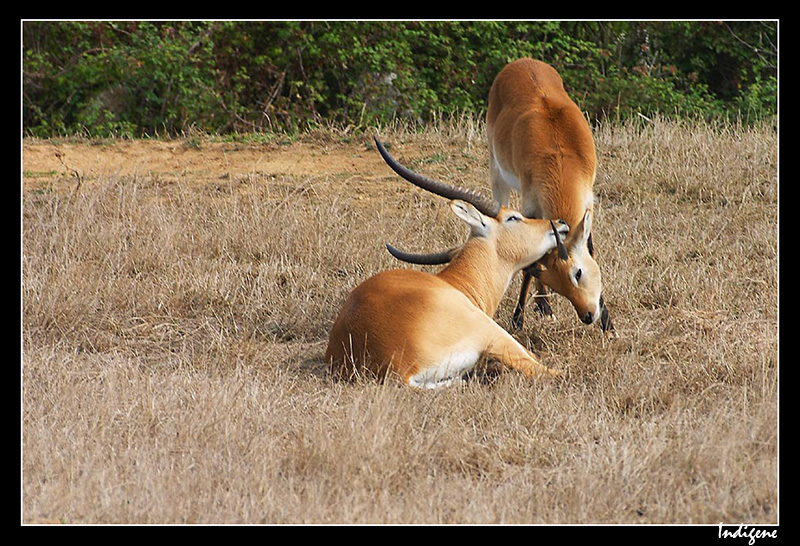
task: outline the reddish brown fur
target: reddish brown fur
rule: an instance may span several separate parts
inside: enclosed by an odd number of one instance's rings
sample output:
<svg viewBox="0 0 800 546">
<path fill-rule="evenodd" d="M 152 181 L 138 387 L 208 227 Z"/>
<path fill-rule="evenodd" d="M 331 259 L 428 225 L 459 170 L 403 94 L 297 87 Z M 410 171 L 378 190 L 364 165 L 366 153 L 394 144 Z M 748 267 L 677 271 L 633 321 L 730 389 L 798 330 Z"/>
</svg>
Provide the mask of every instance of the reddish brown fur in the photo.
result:
<svg viewBox="0 0 800 546">
<path fill-rule="evenodd" d="M 523 204 L 522 211 L 527 217 L 562 218 L 574 229 L 582 219 L 590 196 L 595 176 L 596 154 L 591 130 L 580 110 L 564 90 L 562 79 L 554 69 L 545 63 L 531 59 L 521 59 L 507 65 L 497 76 L 490 90 L 487 117 L 487 129 L 491 156 L 518 176 L 522 185 Z"/>
<path fill-rule="evenodd" d="M 511 188 L 520 191 L 523 213 L 529 217 L 566 219 L 571 229 L 565 244 L 570 253 L 567 260 L 559 260 L 554 252 L 539 262 L 543 267 L 537 283 L 539 291 L 544 295 L 544 284 L 569 299 L 583 322 L 593 322 L 602 317 L 603 329 L 613 331 L 601 297 L 602 283 L 599 269 L 588 248 L 593 206 L 592 188 L 596 172 L 596 153 L 591 130 L 581 111 L 566 93 L 561 77 L 550 65 L 531 59 L 522 59 L 506 65 L 497 76 L 490 90 L 487 117 L 491 177 L 493 196 L 503 205 L 507 205 Z M 521 327 L 530 274 L 526 274 L 515 315 L 515 326 Z M 537 299 L 541 310 L 549 314 L 549 304 L 543 299 Z M 578 269 L 581 273 L 580 280 L 576 279 Z"/>
<path fill-rule="evenodd" d="M 435 386 L 443 379 L 458 380 L 462 374 L 436 370 L 446 370 L 453 359 L 460 363 L 458 370 L 466 371 L 475 366 L 480 358 L 496 360 L 529 376 L 556 373 L 543 365 L 492 319 L 510 279 L 520 268 L 533 262 L 555 246 L 550 221 L 523 218 L 517 213 L 502 207 L 496 219 L 481 215 L 473 207 L 453 201 L 452 208 L 473 227 L 473 235 L 447 267 L 435 275 L 412 270 L 395 270 L 383 272 L 366 280 L 350 293 L 331 331 L 325 358 L 334 374 L 346 377 L 367 373 L 382 377 L 391 372 L 406 382 L 422 386 Z M 462 212 L 471 208 L 469 215 Z M 566 224 L 559 229 L 566 231 Z"/>
</svg>

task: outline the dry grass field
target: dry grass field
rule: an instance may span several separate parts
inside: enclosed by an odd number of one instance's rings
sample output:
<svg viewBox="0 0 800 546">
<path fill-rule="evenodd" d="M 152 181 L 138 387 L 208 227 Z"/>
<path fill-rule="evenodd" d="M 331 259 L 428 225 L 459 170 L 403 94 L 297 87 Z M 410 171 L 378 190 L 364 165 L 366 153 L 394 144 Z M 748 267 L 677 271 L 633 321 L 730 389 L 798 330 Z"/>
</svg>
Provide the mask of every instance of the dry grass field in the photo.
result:
<svg viewBox="0 0 800 546">
<path fill-rule="evenodd" d="M 514 373 L 445 389 L 418 391 L 395 383 L 337 382 L 326 375 L 323 360 L 328 332 L 348 291 L 365 278 L 388 268 L 405 267 L 385 252 L 384 242 L 421 252 L 458 244 L 468 233 L 442 200 L 399 180 L 382 162 L 368 134 L 325 128 L 289 141 L 279 137 L 225 142 L 204 137 L 165 141 L 22 141 L 21 506 L 22 523 L 513 524 L 661 524 L 778 523 L 778 228 L 777 135 L 774 127 L 719 127 L 659 120 L 598 126 L 595 130 L 599 162 L 594 240 L 618 340 L 605 341 L 598 326 L 583 326 L 566 300 L 553 298 L 555 320 L 536 316 L 530 302 L 526 327 L 517 337 L 565 376 L 560 380 L 530 381 Z M 400 126 L 379 129 L 393 154 L 418 172 L 488 192 L 487 153 L 482 123 L 468 118 L 414 132 Z M 496 320 L 508 328 L 520 279 L 513 280 Z"/>
</svg>

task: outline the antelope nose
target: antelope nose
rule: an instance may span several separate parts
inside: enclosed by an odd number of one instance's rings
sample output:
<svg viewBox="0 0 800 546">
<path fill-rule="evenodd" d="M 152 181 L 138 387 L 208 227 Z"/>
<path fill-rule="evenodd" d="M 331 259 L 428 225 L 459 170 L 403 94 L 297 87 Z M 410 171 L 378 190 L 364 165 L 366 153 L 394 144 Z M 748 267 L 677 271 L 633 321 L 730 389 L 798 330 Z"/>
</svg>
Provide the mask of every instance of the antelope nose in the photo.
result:
<svg viewBox="0 0 800 546">
<path fill-rule="evenodd" d="M 592 324 L 593 320 L 592 321 L 593 316 L 591 312 L 587 312 L 587 314 L 581 318 L 582 322 L 588 325 Z"/>
</svg>

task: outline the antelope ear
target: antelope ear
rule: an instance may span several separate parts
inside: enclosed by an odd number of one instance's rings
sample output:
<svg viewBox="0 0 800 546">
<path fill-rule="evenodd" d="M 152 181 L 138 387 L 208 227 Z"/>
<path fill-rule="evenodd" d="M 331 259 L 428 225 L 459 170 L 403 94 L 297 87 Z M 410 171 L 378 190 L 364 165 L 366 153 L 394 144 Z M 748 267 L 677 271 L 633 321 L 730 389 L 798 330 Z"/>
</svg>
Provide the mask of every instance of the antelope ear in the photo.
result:
<svg viewBox="0 0 800 546">
<path fill-rule="evenodd" d="M 575 229 L 571 233 L 571 238 L 574 245 L 586 246 L 588 240 L 591 235 L 592 221 L 593 214 L 591 209 L 587 209 L 582 220 Z"/>
<path fill-rule="evenodd" d="M 450 206 L 454 213 L 463 221 L 469 225 L 474 236 L 487 236 L 490 230 L 488 219 L 482 214 L 471 204 L 461 200 L 451 200 Z"/>
</svg>

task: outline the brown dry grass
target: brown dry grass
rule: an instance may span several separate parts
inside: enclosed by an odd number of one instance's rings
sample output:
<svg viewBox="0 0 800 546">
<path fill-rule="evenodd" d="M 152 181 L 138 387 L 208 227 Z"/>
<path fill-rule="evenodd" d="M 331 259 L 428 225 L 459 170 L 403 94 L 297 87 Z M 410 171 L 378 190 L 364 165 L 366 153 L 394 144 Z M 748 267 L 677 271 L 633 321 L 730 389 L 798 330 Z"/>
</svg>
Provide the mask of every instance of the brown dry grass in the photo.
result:
<svg viewBox="0 0 800 546">
<path fill-rule="evenodd" d="M 378 271 L 398 265 L 382 247 L 385 240 L 411 250 L 439 249 L 467 236 L 441 199 L 424 195 L 392 175 L 369 145 L 369 136 L 325 129 L 292 142 L 23 142 L 22 217 L 22 522 L 116 523 L 777 523 L 777 406 L 778 348 L 777 137 L 774 128 L 715 127 L 662 121 L 652 124 L 607 125 L 595 130 L 600 161 L 595 236 L 609 306 L 621 339 L 606 343 L 597 328 L 580 325 L 567 301 L 554 299 L 555 321 L 531 316 L 521 339 L 567 376 L 564 381 L 531 382 L 510 373 L 491 383 L 420 392 L 394 384 L 340 383 L 326 377 L 322 360 L 328 331 L 349 288 Z M 488 187 L 483 125 L 467 119 L 416 133 L 399 127 L 381 129 L 396 156 L 426 174 L 477 188 Z M 515 279 L 496 320 L 507 326 L 518 283 Z M 73 169 L 83 176 L 77 193 Z"/>
</svg>

